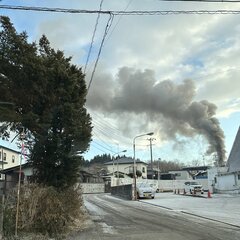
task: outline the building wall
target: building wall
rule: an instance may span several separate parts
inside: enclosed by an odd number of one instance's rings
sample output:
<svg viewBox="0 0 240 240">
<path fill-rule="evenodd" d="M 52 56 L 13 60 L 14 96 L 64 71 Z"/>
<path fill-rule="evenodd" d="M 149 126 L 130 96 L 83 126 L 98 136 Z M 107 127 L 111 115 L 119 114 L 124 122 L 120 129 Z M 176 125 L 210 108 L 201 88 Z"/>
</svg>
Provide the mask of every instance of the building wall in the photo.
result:
<svg viewBox="0 0 240 240">
<path fill-rule="evenodd" d="M 208 170 L 208 183 L 209 189 L 211 193 L 215 191 L 214 190 L 216 182 L 216 176 L 223 173 L 226 173 L 228 169 L 228 167 L 213 167 L 209 169 Z"/>
<path fill-rule="evenodd" d="M 237 183 L 238 186 L 240 186 L 240 173 L 239 171 L 236 175 Z"/>
<path fill-rule="evenodd" d="M 240 183 L 239 179 L 240 177 L 237 175 L 240 175 L 236 172 L 237 173 L 233 173 L 224 175 L 220 175 L 216 177 L 216 179 L 215 188 L 217 192 L 229 192 L 233 191 L 240 190 Z"/>
<path fill-rule="evenodd" d="M 1 164 L 0 165 L 0 169 L 5 169 L 17 166 L 18 164 L 19 166 L 19 159 L 20 161 L 19 153 L 12 151 L 9 149 L 3 148 L 5 147 L 0 147 L 0 160 Z M 4 176 L 0 174 L 0 179 Z M 3 161 L 3 165 L 2 163 Z"/>
<path fill-rule="evenodd" d="M 16 151 L 12 151 L 9 149 L 5 149 L 4 147 L 0 147 L 0 161 L 8 162 L 6 163 L 8 164 L 4 164 L 4 169 L 13 167 L 19 165 L 19 153 L 15 152 Z M 1 167 L 2 169 L 2 166 Z"/>
<path fill-rule="evenodd" d="M 107 165 L 107 169 L 109 173 L 115 172 L 117 171 L 122 172 L 128 174 L 133 172 L 133 165 L 132 163 L 124 164 L 119 164 L 118 165 L 117 160 L 115 160 L 113 165 Z M 142 172 L 142 176 L 143 178 L 147 178 L 147 165 L 146 165 L 142 163 L 136 163 L 136 170 L 138 170 Z"/>
<path fill-rule="evenodd" d="M 175 179 L 178 180 L 191 180 L 192 178 L 188 171 L 169 171 L 169 173 L 175 174 Z"/>
</svg>

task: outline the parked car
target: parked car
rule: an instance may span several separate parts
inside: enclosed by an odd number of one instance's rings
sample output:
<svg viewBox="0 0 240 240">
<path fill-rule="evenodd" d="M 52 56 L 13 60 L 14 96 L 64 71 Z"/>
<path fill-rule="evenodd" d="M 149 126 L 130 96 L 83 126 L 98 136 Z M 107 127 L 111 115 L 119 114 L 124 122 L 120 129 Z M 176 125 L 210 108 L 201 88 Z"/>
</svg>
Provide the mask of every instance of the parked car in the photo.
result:
<svg viewBox="0 0 240 240">
<path fill-rule="evenodd" d="M 157 184 L 151 183 L 150 186 L 151 187 L 155 190 L 156 193 L 160 192 L 160 191 Z"/>
<path fill-rule="evenodd" d="M 185 193 L 187 193 L 194 194 L 199 193 L 203 194 L 204 192 L 203 186 L 197 182 L 195 181 L 188 181 L 190 182 L 185 182 L 184 185 Z"/>
<path fill-rule="evenodd" d="M 149 183 L 141 182 L 143 183 L 137 183 L 136 188 L 137 192 L 137 196 L 138 200 L 140 198 L 150 198 L 154 199 L 156 191 L 151 187 Z"/>
</svg>

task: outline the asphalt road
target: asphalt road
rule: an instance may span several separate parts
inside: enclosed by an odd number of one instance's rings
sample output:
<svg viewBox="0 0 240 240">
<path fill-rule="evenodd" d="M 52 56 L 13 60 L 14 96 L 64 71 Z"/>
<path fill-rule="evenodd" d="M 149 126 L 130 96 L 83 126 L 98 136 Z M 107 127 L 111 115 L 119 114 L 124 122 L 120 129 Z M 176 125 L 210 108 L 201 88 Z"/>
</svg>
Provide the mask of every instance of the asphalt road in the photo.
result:
<svg viewBox="0 0 240 240">
<path fill-rule="evenodd" d="M 104 240 L 117 239 L 126 240 L 144 239 L 155 240 L 240 240 L 240 228 L 236 228 L 228 225 L 187 215 L 177 211 L 172 211 L 147 204 L 142 202 L 134 201 L 128 201 L 113 197 L 107 194 L 92 194 L 90 195 L 85 195 L 84 198 L 85 205 L 90 215 L 91 222 L 87 228 L 81 232 L 76 233 L 67 239 L 72 240 Z"/>
</svg>

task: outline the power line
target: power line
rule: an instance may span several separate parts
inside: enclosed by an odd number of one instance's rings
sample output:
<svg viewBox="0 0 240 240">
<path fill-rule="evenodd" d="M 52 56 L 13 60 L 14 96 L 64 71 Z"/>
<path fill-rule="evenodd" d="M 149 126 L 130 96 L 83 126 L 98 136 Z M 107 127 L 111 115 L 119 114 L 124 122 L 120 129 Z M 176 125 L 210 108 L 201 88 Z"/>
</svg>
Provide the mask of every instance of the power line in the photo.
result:
<svg viewBox="0 0 240 240">
<path fill-rule="evenodd" d="M 97 67 L 100 56 L 103 46 L 105 39 L 111 26 L 113 21 L 114 15 L 110 14 L 109 17 L 108 21 L 106 25 L 105 30 L 101 43 L 97 57 L 96 61 L 95 62 L 93 70 L 91 76 L 89 84 L 87 90 L 88 93 L 91 86 L 96 69 L 96 67 Z"/>
<path fill-rule="evenodd" d="M 107 41 L 113 33 L 120 21 L 123 16 L 122 14 L 118 19 L 116 23 L 112 29 L 112 30 L 108 36 Z M 130 0 L 127 5 L 125 9 L 123 10 L 126 11 L 133 1 L 134 0 Z"/>
<path fill-rule="evenodd" d="M 92 37 L 90 46 L 87 57 L 86 63 L 84 69 L 84 75 L 86 72 L 86 70 L 90 56 L 92 49 L 95 36 L 99 20 L 100 16 L 100 13 L 98 13 L 94 29 Z M 103 2 L 105 0 L 101 0 L 100 4 L 99 11 L 101 11 Z"/>
<path fill-rule="evenodd" d="M 206 15 L 223 14 L 221 15 L 228 14 L 240 14 L 240 10 L 228 10 L 224 9 L 214 10 L 168 10 L 146 11 L 139 10 L 131 11 L 111 11 L 95 10 L 73 9 L 57 8 L 37 7 L 17 6 L 5 5 L 0 5 L 0 9 L 17 10 L 28 11 L 49 12 L 61 13 L 80 14 L 106 14 L 112 16 L 119 16 L 123 15 L 136 16 L 140 16 L 144 15 L 148 16 L 159 15 L 180 15 L 182 14 L 187 15 L 191 15 L 195 14 L 199 15 L 208 14 Z"/>
<path fill-rule="evenodd" d="M 92 143 L 96 144 L 104 149 L 106 149 L 106 150 L 111 152 L 114 153 L 116 152 L 112 151 L 112 149 L 110 149 L 104 146 L 97 142 L 93 140 Z"/>
</svg>

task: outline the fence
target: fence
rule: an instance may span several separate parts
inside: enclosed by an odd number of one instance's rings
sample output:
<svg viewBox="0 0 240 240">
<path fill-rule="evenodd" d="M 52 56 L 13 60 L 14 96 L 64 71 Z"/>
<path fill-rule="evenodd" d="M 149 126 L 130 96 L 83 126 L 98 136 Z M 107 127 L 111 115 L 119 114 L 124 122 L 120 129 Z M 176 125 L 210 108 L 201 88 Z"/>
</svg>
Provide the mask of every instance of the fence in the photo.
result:
<svg viewBox="0 0 240 240">
<path fill-rule="evenodd" d="M 196 181 L 201 184 L 203 185 L 204 190 L 206 190 L 206 192 L 209 188 L 207 179 L 189 180 L 161 180 L 143 179 L 137 179 L 137 182 L 148 182 L 153 188 L 157 190 L 157 188 L 160 192 L 169 191 L 173 191 L 176 189 L 183 189 L 184 187 L 184 183 L 187 181 Z M 111 185 L 112 187 L 122 185 L 132 184 L 133 183 L 133 179 L 129 178 L 112 178 Z"/>
</svg>

